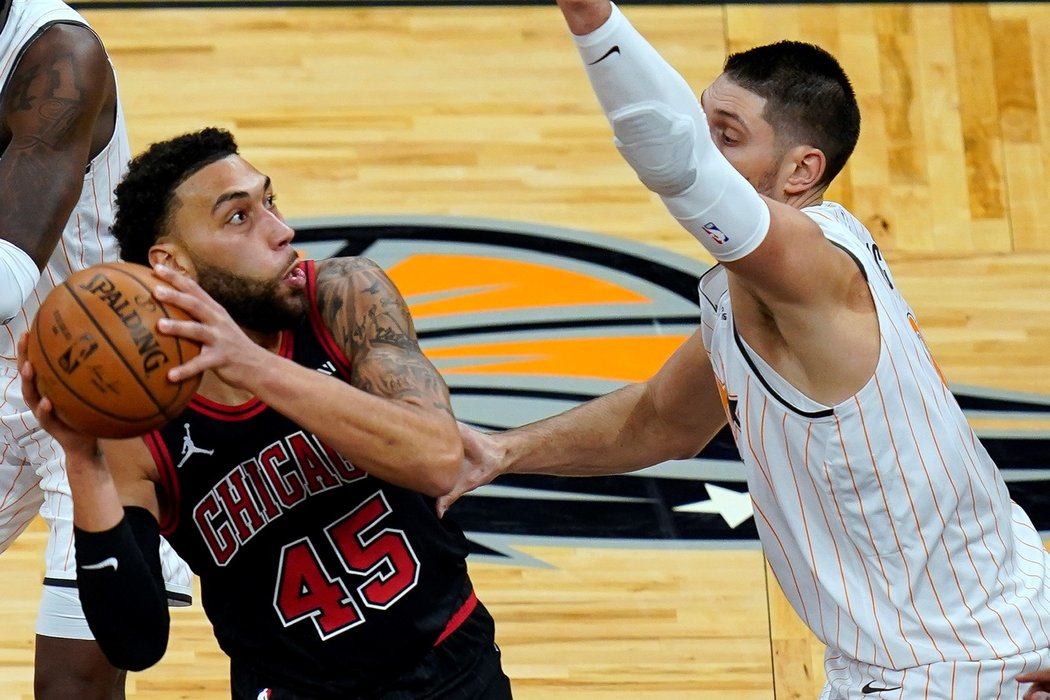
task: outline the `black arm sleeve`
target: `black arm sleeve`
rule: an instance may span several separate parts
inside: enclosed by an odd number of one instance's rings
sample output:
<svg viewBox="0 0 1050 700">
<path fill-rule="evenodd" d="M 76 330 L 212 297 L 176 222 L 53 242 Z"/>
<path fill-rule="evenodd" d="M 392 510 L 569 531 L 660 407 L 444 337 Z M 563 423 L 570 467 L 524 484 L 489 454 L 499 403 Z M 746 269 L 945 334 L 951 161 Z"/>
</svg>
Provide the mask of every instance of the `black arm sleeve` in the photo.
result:
<svg viewBox="0 0 1050 700">
<path fill-rule="evenodd" d="M 159 524 L 148 510 L 138 507 L 127 507 L 123 521 L 109 531 L 87 532 L 74 527 L 79 596 L 89 626 L 107 659 L 117 668 L 135 671 L 140 671 L 153 665 L 163 657 L 168 640 L 170 623 L 159 552 Z"/>
</svg>

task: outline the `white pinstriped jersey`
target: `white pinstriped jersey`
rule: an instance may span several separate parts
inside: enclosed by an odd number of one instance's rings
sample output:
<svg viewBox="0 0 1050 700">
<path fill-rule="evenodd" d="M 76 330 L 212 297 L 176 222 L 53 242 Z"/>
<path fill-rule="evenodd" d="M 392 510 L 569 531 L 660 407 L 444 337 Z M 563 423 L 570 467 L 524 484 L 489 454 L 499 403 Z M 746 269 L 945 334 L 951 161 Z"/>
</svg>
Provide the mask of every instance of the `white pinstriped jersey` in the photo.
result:
<svg viewBox="0 0 1050 700">
<path fill-rule="evenodd" d="M 881 348 L 874 376 L 855 396 L 831 408 L 812 401 L 779 376 L 736 334 L 724 268 L 716 267 L 705 275 L 700 284 L 704 342 L 724 395 L 742 459 L 747 467 L 749 489 L 765 554 L 792 606 L 818 637 L 832 649 L 860 662 L 888 669 L 901 669 L 948 660 L 981 660 L 1050 647 L 1050 560 L 1028 516 L 1010 500 L 1004 481 L 947 388 L 918 331 L 913 312 L 898 292 L 869 232 L 842 206 L 829 202 L 802 210 L 819 224 L 828 239 L 848 251 L 862 266 L 877 308 Z"/>
<path fill-rule="evenodd" d="M 0 328 L 0 552 L 4 551 L 39 511 L 49 525 L 49 537 L 45 557 L 45 580 L 54 588 L 58 582 L 75 579 L 72 522 L 72 503 L 60 446 L 39 427 L 22 399 L 16 367 L 16 342 L 29 326 L 45 296 L 72 273 L 106 260 L 117 260 L 117 243 L 108 230 L 115 212 L 114 189 L 126 170 L 131 154 L 119 97 L 113 133 L 107 145 L 92 159 L 84 175 L 80 196 L 34 291 L 15 318 Z M 6 90 L 13 70 L 27 46 L 49 26 L 56 23 L 88 24 L 79 14 L 58 0 L 12 0 L 10 14 L 0 33 L 0 85 Z M 36 632 L 49 636 L 79 639 L 92 639 L 84 617 L 71 607 L 54 608 L 54 598 L 44 597 Z M 172 600 L 185 605 L 192 593 L 191 572 L 162 539 L 161 547 L 162 571 Z"/>
<path fill-rule="evenodd" d="M 62 237 L 51 256 L 38 284 L 18 315 L 5 326 L 0 326 L 0 362 L 4 366 L 15 366 L 17 338 L 26 331 L 41 302 L 50 290 L 73 273 L 104 260 L 117 260 L 117 245 L 109 231 L 114 209 L 113 190 L 125 171 L 131 154 L 119 99 L 114 132 L 109 144 L 90 162 L 79 199 L 65 227 Z M 10 76 L 24 50 L 43 29 L 54 23 L 73 23 L 87 26 L 86 21 L 75 11 L 57 0 L 12 0 L 10 15 L 0 34 L 0 84 L 6 90 Z"/>
</svg>

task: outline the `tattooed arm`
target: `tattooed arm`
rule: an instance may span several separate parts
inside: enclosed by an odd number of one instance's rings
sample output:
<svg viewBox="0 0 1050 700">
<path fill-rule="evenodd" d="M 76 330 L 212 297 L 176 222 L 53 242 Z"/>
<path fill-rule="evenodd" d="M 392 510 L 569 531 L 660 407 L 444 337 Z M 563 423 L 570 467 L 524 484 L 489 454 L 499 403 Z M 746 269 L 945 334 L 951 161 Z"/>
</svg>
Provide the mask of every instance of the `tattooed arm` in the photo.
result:
<svg viewBox="0 0 1050 700">
<path fill-rule="evenodd" d="M 462 446 L 450 404 L 449 392 L 441 376 L 421 351 L 407 305 L 395 285 L 376 264 L 366 258 L 337 258 L 317 262 L 317 306 L 331 333 L 351 363 L 351 385 L 355 389 L 344 397 L 333 393 L 331 403 L 312 405 L 326 423 L 338 417 L 339 431 L 347 445 L 343 454 L 358 466 L 386 480 L 436 496 L 446 492 L 456 476 L 462 456 Z M 325 411 L 317 411 L 317 405 L 325 405 Z"/>
<path fill-rule="evenodd" d="M 63 228 L 78 199 L 90 158 L 110 140 L 115 120 L 116 88 L 109 61 L 96 35 L 84 26 L 58 23 L 45 30 L 27 49 L 10 77 L 0 104 L 0 211 L 0 236 L 27 253 L 41 270 L 57 244 Z"/>
<path fill-rule="evenodd" d="M 331 259 L 317 262 L 318 307 L 327 326 L 351 363 L 352 385 L 371 394 L 400 401 L 424 411 L 435 411 L 452 416 L 448 390 L 441 376 L 420 349 L 411 317 L 405 301 L 389 277 L 371 260 L 359 257 Z"/>
<path fill-rule="evenodd" d="M 356 466 L 384 480 L 434 496 L 445 494 L 454 485 L 463 456 L 462 442 L 450 406 L 447 388 L 437 371 L 421 353 L 405 302 L 389 278 L 372 262 L 362 258 L 341 258 L 317 262 L 317 300 L 325 322 L 352 365 L 351 384 L 281 357 L 257 345 L 236 324 L 226 311 L 190 278 L 160 265 L 154 271 L 172 287 L 155 291 L 160 300 L 177 304 L 196 318 L 198 322 L 161 321 L 160 331 L 204 342 L 201 354 L 167 374 L 175 382 L 204 370 L 213 370 L 225 384 L 245 389 L 326 442 Z"/>
</svg>

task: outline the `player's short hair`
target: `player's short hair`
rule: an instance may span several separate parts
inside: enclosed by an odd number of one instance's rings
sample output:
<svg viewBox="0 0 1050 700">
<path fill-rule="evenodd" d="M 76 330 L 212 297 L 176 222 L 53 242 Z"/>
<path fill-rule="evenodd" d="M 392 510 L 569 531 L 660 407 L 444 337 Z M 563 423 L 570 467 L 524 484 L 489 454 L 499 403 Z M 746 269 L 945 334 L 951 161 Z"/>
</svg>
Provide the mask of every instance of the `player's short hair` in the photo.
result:
<svg viewBox="0 0 1050 700">
<path fill-rule="evenodd" d="M 826 155 L 827 165 L 821 184 L 828 184 L 837 176 L 854 150 L 860 131 L 860 113 L 855 94 L 848 78 L 836 59 L 826 51 L 814 45 L 795 41 L 782 41 L 730 55 L 725 63 L 724 74 L 731 81 L 766 100 L 763 117 L 773 128 L 778 144 L 785 148 L 802 144 L 818 148 Z"/>
<path fill-rule="evenodd" d="M 233 134 L 225 130 L 211 127 L 199 131 L 185 134 L 152 145 L 130 162 L 128 172 L 115 189 L 117 211 L 111 229 L 119 244 L 121 258 L 127 261 L 148 265 L 148 251 L 163 233 L 173 211 L 175 188 L 205 166 L 239 152 Z"/>
</svg>

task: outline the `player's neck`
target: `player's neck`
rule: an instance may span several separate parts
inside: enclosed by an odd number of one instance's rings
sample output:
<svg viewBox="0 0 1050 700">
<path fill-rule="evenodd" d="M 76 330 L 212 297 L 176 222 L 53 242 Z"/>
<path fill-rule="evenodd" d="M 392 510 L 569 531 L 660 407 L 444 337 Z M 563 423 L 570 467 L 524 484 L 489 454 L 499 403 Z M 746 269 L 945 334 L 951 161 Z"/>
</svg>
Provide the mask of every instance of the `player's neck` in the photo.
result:
<svg viewBox="0 0 1050 700">
<path fill-rule="evenodd" d="M 202 376 L 201 383 L 196 393 L 213 402 L 227 406 L 241 406 L 254 398 L 254 394 L 249 391 L 235 387 L 223 381 L 218 375 L 211 371 L 206 371 Z"/>
<path fill-rule="evenodd" d="M 254 398 L 254 394 L 249 391 L 235 387 L 225 382 L 215 372 L 207 371 L 203 375 L 197 394 L 217 403 L 229 406 L 239 406 Z M 273 353 L 278 353 L 282 342 L 282 332 L 262 333 L 241 327 L 247 336 L 254 342 Z"/>
<path fill-rule="evenodd" d="M 784 202 L 789 205 L 801 210 L 807 207 L 819 205 L 824 201 L 823 199 L 824 189 L 818 190 L 811 190 L 792 197 L 787 197 Z"/>
<path fill-rule="evenodd" d="M 241 328 L 244 332 L 252 341 L 271 352 L 278 353 L 281 342 L 281 331 L 266 333 L 248 329 L 241 326 Z"/>
</svg>

